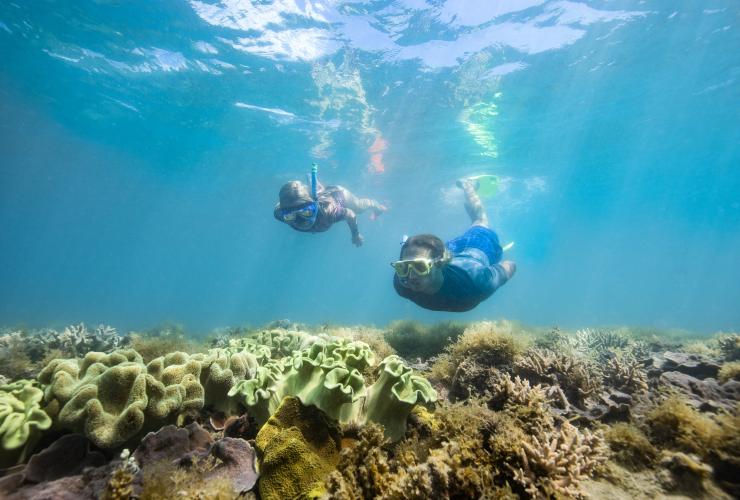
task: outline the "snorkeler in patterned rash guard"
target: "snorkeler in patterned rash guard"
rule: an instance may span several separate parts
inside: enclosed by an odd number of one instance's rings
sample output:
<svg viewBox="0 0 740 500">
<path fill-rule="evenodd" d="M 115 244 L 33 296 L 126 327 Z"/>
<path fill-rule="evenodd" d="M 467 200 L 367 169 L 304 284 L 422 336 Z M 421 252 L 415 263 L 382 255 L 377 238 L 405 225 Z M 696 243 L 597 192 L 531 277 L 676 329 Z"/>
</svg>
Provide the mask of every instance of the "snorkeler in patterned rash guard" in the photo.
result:
<svg viewBox="0 0 740 500">
<path fill-rule="evenodd" d="M 363 238 L 359 232 L 357 221 L 357 215 L 369 209 L 373 211 L 373 215 L 377 216 L 386 211 L 386 207 L 374 200 L 359 198 L 342 186 L 329 186 L 325 188 L 319 184 L 316 190 L 316 200 L 311 196 L 308 186 L 298 181 L 292 181 L 283 185 L 279 193 L 279 201 L 274 210 L 274 217 L 278 220 L 284 222 L 297 231 L 314 233 L 327 231 L 334 223 L 344 220 L 348 224 L 351 234 L 353 245 L 362 246 Z"/>
<path fill-rule="evenodd" d="M 464 190 L 466 198 L 465 208 L 472 221 L 471 227 L 462 235 L 445 243 L 439 238 L 430 234 L 417 235 L 405 240 L 401 249 L 400 260 L 391 263 L 394 269 L 394 288 L 399 295 L 412 301 L 424 308 L 437 311 L 464 312 L 472 309 L 489 297 L 515 274 L 516 266 L 513 261 L 501 261 L 503 251 L 495 232 L 490 229 L 488 219 L 476 189 L 476 181 L 468 179 L 458 180 L 457 185 Z"/>
</svg>

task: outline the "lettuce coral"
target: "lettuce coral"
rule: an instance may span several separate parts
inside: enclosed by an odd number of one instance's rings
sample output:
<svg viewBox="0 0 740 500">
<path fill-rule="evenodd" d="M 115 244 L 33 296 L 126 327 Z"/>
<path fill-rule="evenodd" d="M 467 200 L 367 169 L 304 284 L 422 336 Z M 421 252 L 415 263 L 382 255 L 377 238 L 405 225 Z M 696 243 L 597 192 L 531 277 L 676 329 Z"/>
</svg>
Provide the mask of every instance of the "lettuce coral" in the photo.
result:
<svg viewBox="0 0 740 500">
<path fill-rule="evenodd" d="M 29 380 L 19 380 L 10 384 L 0 385 L 0 435 L 2 446 L 0 453 L 0 467 L 5 467 L 24 461 L 28 453 L 32 450 L 42 431 L 48 429 L 52 422 L 50 417 L 41 409 L 40 404 L 44 393 Z"/>
<path fill-rule="evenodd" d="M 375 360 L 369 347 L 361 342 L 350 342 L 345 339 L 319 339 L 303 351 L 294 351 L 293 356 L 270 362 L 258 368 L 253 378 L 240 381 L 229 391 L 229 395 L 239 399 L 259 422 L 264 422 L 286 396 L 297 396 L 304 405 L 315 405 L 331 417 L 345 423 L 352 421 L 363 423 L 370 421 L 381 423 L 385 426 L 388 436 L 395 440 L 399 439 L 405 431 L 406 419 L 414 405 L 430 403 L 436 400 L 436 392 L 424 378 L 413 374 L 411 369 L 405 366 L 398 356 L 389 356 L 380 364 L 380 377 L 371 387 L 366 387 L 361 371 Z"/>
</svg>

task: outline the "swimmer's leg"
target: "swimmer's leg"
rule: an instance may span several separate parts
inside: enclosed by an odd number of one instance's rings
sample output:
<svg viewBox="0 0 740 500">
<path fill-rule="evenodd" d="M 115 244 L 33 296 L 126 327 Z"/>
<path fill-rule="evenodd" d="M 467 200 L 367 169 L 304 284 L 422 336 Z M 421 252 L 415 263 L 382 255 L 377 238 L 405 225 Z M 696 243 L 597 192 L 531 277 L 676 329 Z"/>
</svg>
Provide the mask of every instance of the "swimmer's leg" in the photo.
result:
<svg viewBox="0 0 740 500">
<path fill-rule="evenodd" d="M 476 190 L 476 180 L 462 179 L 457 181 L 457 186 L 463 189 L 466 199 L 465 204 L 465 208 L 470 218 L 473 225 L 481 225 L 479 226 L 489 227 L 489 220 L 479 195 Z"/>
<path fill-rule="evenodd" d="M 344 196 L 345 206 L 353 211 L 357 214 L 361 213 L 369 209 L 373 211 L 373 216 L 377 216 L 388 210 L 385 206 L 372 199 L 366 198 L 359 198 L 344 187 L 339 187 Z"/>
</svg>

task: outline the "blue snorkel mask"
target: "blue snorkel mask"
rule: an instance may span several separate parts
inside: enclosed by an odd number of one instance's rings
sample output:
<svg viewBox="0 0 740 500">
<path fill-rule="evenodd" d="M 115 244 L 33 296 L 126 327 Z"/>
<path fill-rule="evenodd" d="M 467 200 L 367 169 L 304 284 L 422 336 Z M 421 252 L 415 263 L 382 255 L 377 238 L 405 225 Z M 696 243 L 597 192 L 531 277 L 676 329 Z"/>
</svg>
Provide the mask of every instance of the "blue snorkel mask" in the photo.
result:
<svg viewBox="0 0 740 500">
<path fill-rule="evenodd" d="M 280 210 L 280 219 L 294 227 L 301 229 L 309 229 L 315 224 L 318 214 L 318 203 L 314 201 L 300 207 Z"/>
<path fill-rule="evenodd" d="M 317 184 L 318 186 L 317 176 L 318 166 L 314 163 L 312 166 L 310 176 L 310 185 L 312 201 L 299 207 L 292 207 L 281 210 L 279 216 L 282 221 L 289 224 L 296 229 L 307 230 L 311 228 L 315 223 L 319 212 L 319 208 L 317 192 Z"/>
</svg>

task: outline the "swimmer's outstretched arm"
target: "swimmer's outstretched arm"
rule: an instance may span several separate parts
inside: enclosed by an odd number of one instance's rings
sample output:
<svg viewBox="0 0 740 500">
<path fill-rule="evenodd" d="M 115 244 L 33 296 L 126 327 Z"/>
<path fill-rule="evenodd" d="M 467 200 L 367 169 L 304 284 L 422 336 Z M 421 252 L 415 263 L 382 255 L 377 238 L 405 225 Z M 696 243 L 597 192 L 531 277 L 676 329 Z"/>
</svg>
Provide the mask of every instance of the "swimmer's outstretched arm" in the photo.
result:
<svg viewBox="0 0 740 500">
<path fill-rule="evenodd" d="M 345 213 L 344 218 L 348 225 L 351 232 L 352 239 L 352 243 L 357 246 L 361 246 L 363 242 L 363 239 L 359 232 L 356 215 L 351 209 L 345 207 Z"/>
</svg>

